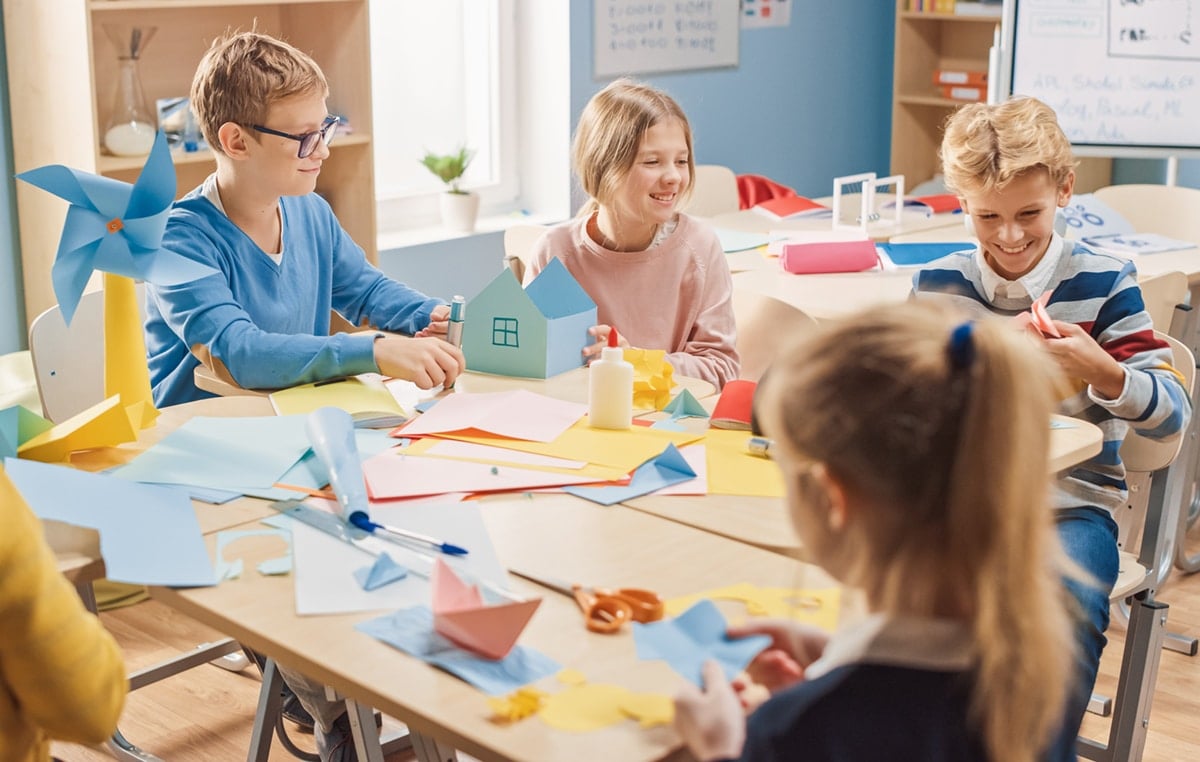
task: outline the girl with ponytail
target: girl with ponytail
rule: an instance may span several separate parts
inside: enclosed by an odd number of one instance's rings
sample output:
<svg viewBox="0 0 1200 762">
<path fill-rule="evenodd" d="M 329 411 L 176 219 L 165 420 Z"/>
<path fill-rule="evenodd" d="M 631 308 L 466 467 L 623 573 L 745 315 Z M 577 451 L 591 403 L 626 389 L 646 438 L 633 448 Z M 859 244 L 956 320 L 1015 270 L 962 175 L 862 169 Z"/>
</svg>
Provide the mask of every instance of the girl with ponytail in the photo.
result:
<svg viewBox="0 0 1200 762">
<path fill-rule="evenodd" d="M 937 303 L 914 302 L 875 309 L 807 336 L 797 349 L 783 354 L 761 387 L 756 409 L 787 483 L 789 509 L 809 558 L 845 584 L 863 591 L 868 615 L 829 636 L 780 620 L 731 629 L 731 637 L 766 632 L 774 641 L 748 668 L 749 675 L 773 694 L 745 720 L 735 691 L 715 664 L 706 665 L 704 692 L 688 685 L 676 701 L 676 727 L 698 759 L 909 760 L 962 760 L 1030 762 L 1047 758 L 1061 719 L 1072 672 L 1071 629 L 1062 581 L 1062 560 L 1048 508 L 1049 419 L 1057 399 L 1054 379 L 1038 349 L 1008 325 L 987 317 L 973 322 Z"/>
</svg>

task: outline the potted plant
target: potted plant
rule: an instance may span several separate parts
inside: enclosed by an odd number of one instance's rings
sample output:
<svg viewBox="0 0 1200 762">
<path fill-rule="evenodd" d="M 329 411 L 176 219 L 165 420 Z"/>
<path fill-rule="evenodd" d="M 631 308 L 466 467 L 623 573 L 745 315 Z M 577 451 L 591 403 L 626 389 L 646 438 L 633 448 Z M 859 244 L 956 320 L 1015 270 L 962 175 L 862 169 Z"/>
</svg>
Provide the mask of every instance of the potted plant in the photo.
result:
<svg viewBox="0 0 1200 762">
<path fill-rule="evenodd" d="M 477 193 L 460 189 L 462 177 L 474 155 L 465 147 L 461 147 L 454 153 L 443 155 L 428 152 L 420 162 L 447 185 L 447 190 L 441 197 L 441 215 L 444 226 L 451 230 L 470 233 L 474 231 L 479 205 L 479 197 Z"/>
</svg>

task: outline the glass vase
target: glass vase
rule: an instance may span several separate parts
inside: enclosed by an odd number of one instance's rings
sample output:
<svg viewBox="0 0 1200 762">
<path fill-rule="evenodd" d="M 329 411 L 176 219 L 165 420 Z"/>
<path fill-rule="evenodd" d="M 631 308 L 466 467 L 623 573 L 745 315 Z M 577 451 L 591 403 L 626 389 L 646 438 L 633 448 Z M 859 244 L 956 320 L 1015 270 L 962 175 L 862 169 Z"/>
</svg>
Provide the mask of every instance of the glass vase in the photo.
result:
<svg viewBox="0 0 1200 762">
<path fill-rule="evenodd" d="M 104 28 L 107 36 L 118 50 L 117 78 L 112 108 L 104 132 L 104 146 L 112 154 L 119 156 L 142 156 L 149 153 L 155 140 L 157 120 L 146 99 L 139 71 L 139 58 L 157 28 L 124 25 L 106 24 Z"/>
</svg>

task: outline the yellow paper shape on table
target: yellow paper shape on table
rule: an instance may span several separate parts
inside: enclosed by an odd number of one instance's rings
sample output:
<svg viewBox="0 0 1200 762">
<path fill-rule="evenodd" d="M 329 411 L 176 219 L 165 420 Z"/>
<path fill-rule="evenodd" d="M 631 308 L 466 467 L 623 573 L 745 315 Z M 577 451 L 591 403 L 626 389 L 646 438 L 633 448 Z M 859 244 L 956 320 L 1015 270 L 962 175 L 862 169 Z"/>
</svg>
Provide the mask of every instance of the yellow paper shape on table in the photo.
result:
<svg viewBox="0 0 1200 762">
<path fill-rule="evenodd" d="M 804 589 L 775 587 L 761 587 L 748 583 L 739 583 L 667 600 L 664 606 L 667 617 L 679 615 L 702 599 L 738 601 L 745 604 L 749 615 L 759 617 L 788 618 L 815 626 L 827 631 L 832 631 L 837 627 L 841 604 L 841 588 Z"/>
<path fill-rule="evenodd" d="M 785 493 L 783 477 L 776 463 L 772 459 L 750 454 L 746 445 L 751 436 L 749 432 L 709 428 L 703 437 L 706 448 L 708 493 L 766 497 L 783 497 Z"/>
<path fill-rule="evenodd" d="M 385 385 L 379 380 L 354 377 L 335 381 L 315 382 L 270 393 L 269 397 L 277 415 L 307 414 L 321 407 L 332 406 L 353 414 L 374 412 L 398 415 L 411 415 L 413 411 L 405 411 Z"/>
<path fill-rule="evenodd" d="M 619 709 L 625 714 L 638 721 L 640 726 L 645 728 L 672 723 L 674 718 L 674 701 L 672 697 L 664 695 L 647 693 L 643 694 L 630 692 L 619 704 Z"/>
<path fill-rule="evenodd" d="M 112 396 L 30 439 L 18 448 L 18 457 L 45 462 L 62 462 L 68 460 L 71 452 L 115 445 L 136 440 L 137 434 L 127 408 L 122 404 L 120 396 Z"/>
<path fill-rule="evenodd" d="M 673 721 L 673 699 L 665 694 L 637 693 L 621 686 L 606 684 L 579 683 L 571 685 L 561 692 L 545 696 L 537 716 L 551 728 L 571 732 L 589 732 L 602 729 L 633 718 L 644 728 Z"/>
<path fill-rule="evenodd" d="M 638 426 L 625 430 L 592 429 L 584 419 L 575 424 L 552 442 L 540 442 L 458 433 L 445 434 L 445 438 L 581 461 L 617 469 L 625 475 L 644 462 L 662 453 L 668 443 L 673 443 L 678 447 L 699 440 L 703 433 L 656 430 Z"/>
<path fill-rule="evenodd" d="M 488 697 L 487 702 L 492 711 L 495 718 L 507 722 L 519 721 L 536 713 L 541 709 L 548 694 L 530 686 L 524 686 L 503 697 Z"/>
<path fill-rule="evenodd" d="M 478 588 L 464 583 L 441 558 L 435 560 L 431 581 L 432 587 L 432 608 L 435 631 L 465 649 L 490 659 L 502 659 L 508 654 L 540 603 L 540 598 L 494 605 L 485 604 Z"/>
<path fill-rule="evenodd" d="M 666 352 L 662 350 L 634 349 L 625 349 L 623 355 L 625 360 L 634 366 L 634 379 L 633 405 L 635 409 L 644 409 L 661 410 L 670 402 L 673 383 L 673 367 L 665 358 Z"/>
<path fill-rule="evenodd" d="M 580 685 L 586 683 L 586 677 L 581 671 L 570 668 L 564 668 L 557 673 L 555 677 L 559 682 L 565 685 Z"/>
<path fill-rule="evenodd" d="M 131 423 L 138 430 L 152 426 L 160 414 L 153 402 L 143 332 L 134 283 L 131 278 L 106 272 L 103 276 L 104 290 L 104 363 L 105 393 L 108 397 L 119 395 L 122 405 L 127 409 Z"/>
</svg>

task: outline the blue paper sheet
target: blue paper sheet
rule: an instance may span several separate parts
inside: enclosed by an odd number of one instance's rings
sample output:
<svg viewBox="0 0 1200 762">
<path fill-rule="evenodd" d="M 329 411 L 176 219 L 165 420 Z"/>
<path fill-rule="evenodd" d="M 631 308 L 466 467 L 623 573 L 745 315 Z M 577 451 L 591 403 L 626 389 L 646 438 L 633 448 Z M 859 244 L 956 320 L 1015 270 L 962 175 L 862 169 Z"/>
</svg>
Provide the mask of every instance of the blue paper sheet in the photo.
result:
<svg viewBox="0 0 1200 762">
<path fill-rule="evenodd" d="M 674 619 L 644 624 L 635 622 L 632 626 L 638 657 L 647 660 L 664 660 L 678 673 L 698 686 L 702 686 L 702 664 L 709 659 L 714 659 L 720 664 L 727 678 L 732 679 L 748 665 L 753 658 L 770 644 L 770 638 L 763 634 L 735 640 L 726 637 L 727 622 L 712 601 L 704 598 Z"/>
<path fill-rule="evenodd" d="M 356 625 L 357 629 L 413 656 L 453 674 L 490 695 L 503 695 L 557 672 L 562 667 L 539 651 L 517 644 L 505 658 L 497 661 L 482 658 L 460 648 L 434 631 L 432 611 L 427 606 L 419 605 L 379 617 Z"/>
<path fill-rule="evenodd" d="M 217 581 L 190 500 L 185 490 L 129 482 L 104 474 L 94 474 L 62 466 L 9 458 L 5 460 L 5 471 L 38 517 L 98 530 L 108 578 L 119 582 L 180 587 L 215 585 Z"/>
<path fill-rule="evenodd" d="M 278 483 L 315 490 L 325 487 L 330 481 L 327 470 L 313 452 L 309 451 L 278 479 Z M 371 429 L 354 429 L 355 439 L 360 460 L 364 461 L 383 451 L 403 443 L 389 436 L 387 431 Z M 286 497 L 274 497 L 273 499 L 289 499 Z"/>
<path fill-rule="evenodd" d="M 653 492 L 663 488 L 695 478 L 697 474 L 672 442 L 661 454 L 639 466 L 635 471 L 628 485 L 620 485 L 596 487 L 585 487 L 565 486 L 562 490 L 571 494 L 604 505 L 610 505 Z"/>
<path fill-rule="evenodd" d="M 284 474 L 308 452 L 310 445 L 305 429 L 305 415 L 270 417 L 197 417 L 190 420 L 126 465 L 113 471 L 114 475 L 129 481 L 193 485 L 242 492 L 271 489 Z"/>
<path fill-rule="evenodd" d="M 918 266 L 927 264 L 950 254 L 961 251 L 974 249 L 977 244 L 965 242 L 906 242 L 902 243 L 886 242 L 877 242 L 876 247 L 884 252 L 896 266 Z"/>
</svg>

